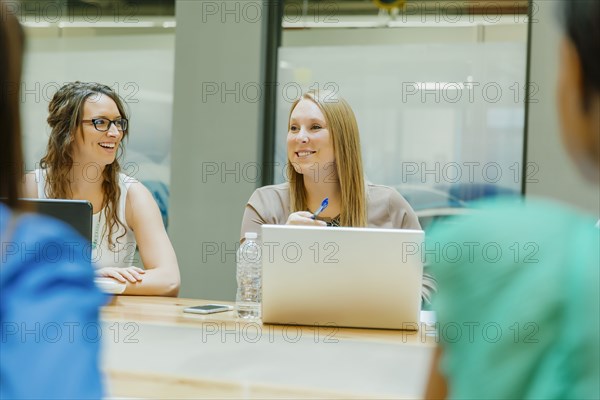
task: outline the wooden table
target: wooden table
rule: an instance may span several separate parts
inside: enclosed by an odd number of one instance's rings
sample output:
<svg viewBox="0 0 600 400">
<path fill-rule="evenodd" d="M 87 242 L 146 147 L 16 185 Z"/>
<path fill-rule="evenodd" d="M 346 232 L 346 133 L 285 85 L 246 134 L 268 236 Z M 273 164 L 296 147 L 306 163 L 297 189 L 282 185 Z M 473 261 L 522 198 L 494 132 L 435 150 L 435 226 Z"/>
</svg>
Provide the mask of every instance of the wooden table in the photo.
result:
<svg viewBox="0 0 600 400">
<path fill-rule="evenodd" d="M 107 376 L 109 395 L 117 397 L 178 398 L 422 398 L 434 345 L 434 338 L 424 330 L 417 332 L 327 327 L 262 325 L 259 321 L 255 322 L 236 319 L 234 311 L 207 315 L 185 314 L 181 311 L 187 306 L 205 304 L 210 301 L 152 297 L 118 296 L 102 311 L 103 368 Z"/>
</svg>

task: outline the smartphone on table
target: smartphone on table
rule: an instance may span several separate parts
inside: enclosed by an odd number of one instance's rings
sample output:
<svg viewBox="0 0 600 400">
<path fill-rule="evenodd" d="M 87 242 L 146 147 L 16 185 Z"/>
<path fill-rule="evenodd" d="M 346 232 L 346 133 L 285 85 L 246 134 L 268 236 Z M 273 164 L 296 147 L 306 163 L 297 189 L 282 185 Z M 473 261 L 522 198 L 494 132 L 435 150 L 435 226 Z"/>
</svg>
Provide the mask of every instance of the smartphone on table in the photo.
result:
<svg viewBox="0 0 600 400">
<path fill-rule="evenodd" d="M 208 305 L 203 305 L 184 308 L 183 312 L 187 313 L 204 314 L 209 314 L 222 312 L 234 310 L 232 305 L 214 304 L 206 304 Z"/>
</svg>

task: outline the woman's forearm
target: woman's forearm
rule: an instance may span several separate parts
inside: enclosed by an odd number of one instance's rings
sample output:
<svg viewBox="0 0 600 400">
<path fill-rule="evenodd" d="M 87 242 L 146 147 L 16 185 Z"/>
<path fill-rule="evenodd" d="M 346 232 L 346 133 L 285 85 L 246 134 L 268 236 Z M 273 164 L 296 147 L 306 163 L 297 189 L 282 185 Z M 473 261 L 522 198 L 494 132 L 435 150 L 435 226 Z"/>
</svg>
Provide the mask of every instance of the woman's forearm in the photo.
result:
<svg viewBox="0 0 600 400">
<path fill-rule="evenodd" d="M 127 295 L 169 296 L 175 298 L 178 294 L 180 286 L 180 278 L 177 267 L 172 268 L 161 268 L 147 269 L 141 282 L 135 283 L 127 282 L 127 286 L 125 290 L 122 294 Z"/>
</svg>

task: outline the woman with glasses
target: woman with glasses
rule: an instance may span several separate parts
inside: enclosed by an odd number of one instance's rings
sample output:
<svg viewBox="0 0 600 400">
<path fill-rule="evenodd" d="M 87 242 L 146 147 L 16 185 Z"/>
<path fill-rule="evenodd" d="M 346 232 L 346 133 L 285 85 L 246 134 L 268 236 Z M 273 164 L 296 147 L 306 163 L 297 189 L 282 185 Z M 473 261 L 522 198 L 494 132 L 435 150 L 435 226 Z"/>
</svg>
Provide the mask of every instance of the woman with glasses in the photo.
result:
<svg viewBox="0 0 600 400">
<path fill-rule="evenodd" d="M 27 175 L 25 191 L 27 197 L 40 198 L 77 199 L 90 201 L 93 206 L 92 251 L 92 261 L 96 263 L 98 276 L 109 277 L 126 284 L 125 294 L 177 296 L 180 278 L 176 256 L 165 230 L 158 207 L 151 194 L 140 182 L 120 172 L 121 168 L 119 162 L 124 150 L 123 140 L 128 134 L 129 124 L 123 102 L 110 87 L 96 83 L 72 82 L 60 88 L 50 101 L 48 121 L 51 131 L 46 153 L 40 161 L 41 168 Z M 132 265 L 137 245 L 145 270 Z"/>
</svg>

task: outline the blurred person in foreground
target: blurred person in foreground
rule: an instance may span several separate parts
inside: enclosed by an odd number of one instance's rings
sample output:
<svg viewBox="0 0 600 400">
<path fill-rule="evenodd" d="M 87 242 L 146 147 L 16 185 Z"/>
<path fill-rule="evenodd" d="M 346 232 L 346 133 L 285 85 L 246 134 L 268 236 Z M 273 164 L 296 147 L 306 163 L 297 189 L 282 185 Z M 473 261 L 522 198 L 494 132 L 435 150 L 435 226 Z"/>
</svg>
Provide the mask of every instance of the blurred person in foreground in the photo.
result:
<svg viewBox="0 0 600 400">
<path fill-rule="evenodd" d="M 27 399 L 54 398 L 67 399 L 102 398 L 103 392 L 99 364 L 99 308 L 108 300 L 94 284 L 94 271 L 88 259 L 81 252 L 87 243 L 69 227 L 58 221 L 27 212 L 19 202 L 22 164 L 18 89 L 20 85 L 23 41 L 23 32 L 15 16 L 10 13 L 7 4 L 0 0 L 0 120 L 2 124 L 0 154 L 0 241 L 1 249 L 0 274 L 0 399 Z"/>
<path fill-rule="evenodd" d="M 426 398 L 483 398 L 600 399 L 599 245 L 600 234 L 594 219 L 557 204 L 545 201 L 526 199 L 521 202 L 481 204 L 481 212 L 461 219 L 450 220 L 435 227 L 427 242 L 428 249 L 441 249 L 448 243 L 468 243 L 473 251 L 463 248 L 462 254 L 454 253 L 452 261 L 438 256 L 431 269 L 438 282 L 438 293 L 434 300 L 441 344 L 435 356 Z M 584 176 L 598 187 L 600 171 L 600 0 L 586 1 L 565 1 L 560 3 L 565 35 L 561 44 L 558 84 L 558 106 L 563 142 Z"/>
</svg>

